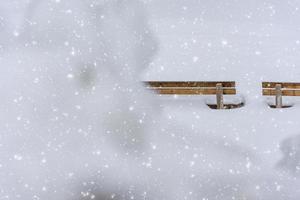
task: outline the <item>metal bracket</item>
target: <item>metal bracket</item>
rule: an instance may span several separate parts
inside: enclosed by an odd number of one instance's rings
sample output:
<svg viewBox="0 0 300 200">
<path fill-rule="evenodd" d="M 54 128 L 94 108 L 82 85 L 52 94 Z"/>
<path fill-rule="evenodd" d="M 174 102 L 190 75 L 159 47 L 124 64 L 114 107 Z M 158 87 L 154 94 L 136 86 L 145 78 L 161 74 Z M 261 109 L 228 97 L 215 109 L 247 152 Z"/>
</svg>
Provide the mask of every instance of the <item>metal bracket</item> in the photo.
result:
<svg viewBox="0 0 300 200">
<path fill-rule="evenodd" d="M 223 96 L 223 90 L 222 83 L 218 83 L 217 85 L 216 83 L 216 95 L 217 105 L 217 109 L 224 109 Z"/>
<path fill-rule="evenodd" d="M 276 106 L 276 108 L 282 108 L 283 104 L 282 103 L 282 88 L 281 84 L 276 84 L 275 89 L 276 98 L 275 96 Z"/>
</svg>

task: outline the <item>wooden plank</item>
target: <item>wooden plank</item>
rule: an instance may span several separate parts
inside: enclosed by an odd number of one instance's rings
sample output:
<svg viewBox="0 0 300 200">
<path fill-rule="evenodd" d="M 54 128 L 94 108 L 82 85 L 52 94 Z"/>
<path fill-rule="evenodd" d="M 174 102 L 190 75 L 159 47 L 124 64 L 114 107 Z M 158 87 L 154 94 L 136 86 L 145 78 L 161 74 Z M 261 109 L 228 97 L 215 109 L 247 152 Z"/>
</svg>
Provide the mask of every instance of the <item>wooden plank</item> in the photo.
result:
<svg viewBox="0 0 300 200">
<path fill-rule="evenodd" d="M 293 90 L 283 89 L 282 92 L 282 96 L 300 96 L 300 90 Z M 274 89 L 263 89 L 263 95 L 268 96 L 276 96 L 276 90 Z"/>
<path fill-rule="evenodd" d="M 185 89 L 177 88 L 173 88 L 175 89 L 169 88 L 148 88 L 151 90 L 155 91 L 159 94 L 166 95 L 215 95 L 217 91 L 216 88 L 193 88 L 183 88 Z M 228 89 L 224 88 L 223 90 L 223 94 L 226 95 L 235 95 L 236 93 L 236 89 Z"/>
<path fill-rule="evenodd" d="M 262 87 L 265 88 L 275 88 L 277 84 L 280 84 L 282 88 L 295 89 L 300 89 L 300 83 L 290 82 L 262 82 Z"/>
<path fill-rule="evenodd" d="M 209 82 L 190 81 L 147 81 L 149 82 L 144 82 L 145 84 L 150 86 L 151 87 L 217 87 L 215 86 L 219 83 L 222 83 L 222 87 L 235 87 L 235 82 L 233 81 L 221 81 L 215 82 L 217 81 Z"/>
</svg>

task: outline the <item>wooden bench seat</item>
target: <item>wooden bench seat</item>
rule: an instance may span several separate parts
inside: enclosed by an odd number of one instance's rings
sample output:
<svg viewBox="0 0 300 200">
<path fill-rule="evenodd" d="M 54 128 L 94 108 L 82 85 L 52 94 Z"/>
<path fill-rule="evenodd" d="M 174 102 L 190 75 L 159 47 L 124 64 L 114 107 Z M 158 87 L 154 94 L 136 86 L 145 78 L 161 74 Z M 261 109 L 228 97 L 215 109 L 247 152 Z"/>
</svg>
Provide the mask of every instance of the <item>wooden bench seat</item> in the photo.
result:
<svg viewBox="0 0 300 200">
<path fill-rule="evenodd" d="M 224 95 L 235 95 L 236 93 L 235 82 L 231 81 L 218 81 L 210 82 L 188 81 L 147 81 L 149 82 L 145 82 L 147 88 L 156 91 L 158 94 L 163 95 L 216 95 L 217 103 L 217 109 L 224 109 L 223 96 Z"/>
<path fill-rule="evenodd" d="M 275 107 L 278 108 L 283 108 L 282 97 L 285 96 L 300 96 L 300 83 L 290 82 L 262 82 L 262 92 L 264 96 L 275 96 Z"/>
</svg>

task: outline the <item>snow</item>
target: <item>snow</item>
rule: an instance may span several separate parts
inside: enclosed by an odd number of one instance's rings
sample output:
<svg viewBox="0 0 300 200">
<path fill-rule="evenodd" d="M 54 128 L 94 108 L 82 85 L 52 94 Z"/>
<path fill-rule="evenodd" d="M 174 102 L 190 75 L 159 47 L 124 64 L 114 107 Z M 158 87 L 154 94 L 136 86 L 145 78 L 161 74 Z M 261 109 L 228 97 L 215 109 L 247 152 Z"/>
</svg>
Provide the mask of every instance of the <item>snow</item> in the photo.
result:
<svg viewBox="0 0 300 200">
<path fill-rule="evenodd" d="M 0 199 L 55 199 L 59 200 L 78 199 L 167 199 L 171 200 L 194 199 L 275 199 L 300 199 L 299 167 L 300 159 L 299 153 L 298 112 L 299 99 L 287 97 L 284 101 L 295 105 L 289 109 L 271 109 L 266 101 L 275 101 L 261 96 L 261 81 L 297 81 L 298 73 L 299 29 L 297 25 L 299 3 L 295 1 L 282 2 L 274 1 L 213 1 L 145 0 L 141 3 L 137 1 L 115 0 L 46 0 L 42 1 L 26 0 L 0 2 L 0 61 L 1 65 L 0 82 L 1 97 L 0 112 Z M 225 97 L 225 101 L 244 101 L 246 105 L 242 108 L 230 110 L 211 110 L 205 105 L 215 97 L 159 97 L 145 90 L 140 80 L 224 80 L 237 81 L 238 96 L 234 97 Z"/>
</svg>

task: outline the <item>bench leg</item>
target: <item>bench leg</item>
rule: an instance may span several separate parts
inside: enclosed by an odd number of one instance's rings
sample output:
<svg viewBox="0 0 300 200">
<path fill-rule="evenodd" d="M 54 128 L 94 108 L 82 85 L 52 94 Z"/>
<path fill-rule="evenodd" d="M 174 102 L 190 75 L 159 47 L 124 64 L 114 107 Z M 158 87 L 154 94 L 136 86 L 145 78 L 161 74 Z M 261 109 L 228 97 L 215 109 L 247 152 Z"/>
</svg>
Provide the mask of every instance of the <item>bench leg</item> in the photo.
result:
<svg viewBox="0 0 300 200">
<path fill-rule="evenodd" d="M 276 84 L 275 88 L 276 94 L 276 98 L 275 96 L 276 100 L 276 108 L 282 108 L 283 104 L 282 106 L 282 89 L 281 84 Z"/>
<path fill-rule="evenodd" d="M 216 95 L 217 105 L 217 109 L 224 109 L 223 96 L 223 88 L 221 83 L 218 83 L 216 86 Z"/>
</svg>

